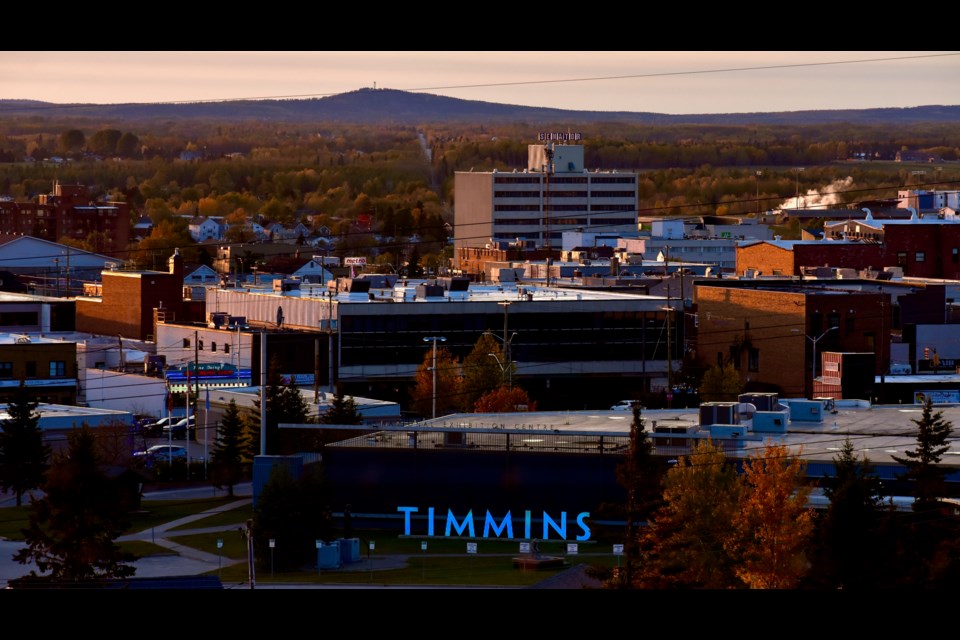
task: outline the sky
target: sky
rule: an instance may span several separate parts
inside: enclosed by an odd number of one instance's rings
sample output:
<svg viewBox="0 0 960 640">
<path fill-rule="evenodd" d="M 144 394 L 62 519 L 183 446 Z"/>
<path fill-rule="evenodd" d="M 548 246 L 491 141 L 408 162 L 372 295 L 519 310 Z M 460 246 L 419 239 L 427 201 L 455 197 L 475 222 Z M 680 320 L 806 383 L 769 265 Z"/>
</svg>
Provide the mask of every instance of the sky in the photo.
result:
<svg viewBox="0 0 960 640">
<path fill-rule="evenodd" d="M 26 52 L 0 52 L 0 99 L 31 99 L 59 103 L 155 102 L 284 97 L 317 97 L 369 87 L 414 90 L 466 99 L 555 108 L 608 111 L 644 111 L 675 114 L 749 112 L 941 105 L 960 105 L 960 53 L 919 51 L 813 52 L 503 52 L 89 52 Z"/>
</svg>

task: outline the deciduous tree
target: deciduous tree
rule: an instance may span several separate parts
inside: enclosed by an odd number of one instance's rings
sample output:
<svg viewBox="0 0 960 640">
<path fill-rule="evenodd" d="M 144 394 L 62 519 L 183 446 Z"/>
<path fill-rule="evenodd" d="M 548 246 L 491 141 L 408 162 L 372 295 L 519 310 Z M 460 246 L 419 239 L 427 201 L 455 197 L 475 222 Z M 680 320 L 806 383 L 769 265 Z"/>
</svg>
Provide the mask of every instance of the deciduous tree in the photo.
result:
<svg viewBox="0 0 960 640">
<path fill-rule="evenodd" d="M 436 392 L 434 395 L 433 350 L 431 346 L 425 353 L 423 361 L 417 371 L 415 379 L 415 385 L 411 392 L 413 409 L 418 413 L 425 416 L 431 416 L 434 399 L 436 397 L 436 414 L 440 416 L 455 412 L 459 406 L 459 395 L 461 387 L 461 380 L 458 361 L 450 353 L 447 349 L 438 347 L 436 353 Z"/>
<path fill-rule="evenodd" d="M 467 355 L 462 364 L 463 380 L 463 385 L 461 397 L 461 407 L 466 411 L 470 411 L 481 396 L 497 390 L 502 386 L 506 386 L 509 372 L 506 367 L 513 365 L 506 362 L 503 351 L 497 339 L 491 333 L 484 333 L 475 344 L 471 352 Z"/>
<path fill-rule="evenodd" d="M 742 391 L 743 385 L 738 372 L 730 363 L 721 366 L 716 365 L 705 371 L 699 390 L 702 401 L 736 401 L 739 393 Z"/>
<path fill-rule="evenodd" d="M 732 536 L 727 540 L 726 548 L 737 560 L 735 574 L 750 588 L 783 589 L 796 587 L 801 579 L 810 569 L 806 551 L 813 529 L 813 516 L 808 504 L 810 489 L 805 483 L 805 463 L 797 455 L 791 455 L 786 446 L 770 443 L 745 460 L 742 480 L 744 486 Z"/>
<path fill-rule="evenodd" d="M 528 411 L 536 411 L 536 402 L 531 400 L 525 390 L 515 385 L 512 389 L 502 386 L 481 396 L 476 402 L 472 410 L 477 413 L 504 413 Z"/>
<path fill-rule="evenodd" d="M 735 523 L 742 490 L 735 467 L 727 462 L 723 448 L 704 439 L 696 445 L 691 455 L 679 457 L 676 465 L 667 472 L 664 482 L 663 505 L 641 531 L 639 540 L 640 560 L 634 585 L 645 588 L 728 588 L 742 584 L 735 574 L 736 563 L 726 543 Z"/>
<path fill-rule="evenodd" d="M 93 432 L 84 425 L 68 434 L 68 450 L 55 458 L 43 486 L 45 496 L 33 502 L 28 526 L 24 531 L 26 547 L 13 556 L 20 564 L 35 563 L 40 572 L 55 580 L 81 581 L 134 575 L 135 568 L 127 563 L 130 559 L 114 542 L 126 527 L 117 482 L 107 477 L 100 469 Z"/>
</svg>

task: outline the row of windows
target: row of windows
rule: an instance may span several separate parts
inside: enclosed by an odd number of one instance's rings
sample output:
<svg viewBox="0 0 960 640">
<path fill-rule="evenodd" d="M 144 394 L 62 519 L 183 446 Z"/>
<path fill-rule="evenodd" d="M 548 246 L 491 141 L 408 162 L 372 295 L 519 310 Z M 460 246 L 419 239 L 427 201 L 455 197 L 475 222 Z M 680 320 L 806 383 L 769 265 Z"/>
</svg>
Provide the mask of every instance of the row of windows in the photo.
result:
<svg viewBox="0 0 960 640">
<path fill-rule="evenodd" d="M 542 211 L 541 205 L 526 205 L 506 204 L 504 205 L 494 205 L 494 212 L 512 212 L 535 211 Z M 561 211 L 582 212 L 586 213 L 588 207 L 584 204 L 552 204 L 548 207 L 552 211 Z M 593 208 L 601 211 L 614 210 L 618 211 L 627 210 L 634 210 L 633 205 L 621 205 L 603 206 L 595 205 Z"/>
<path fill-rule="evenodd" d="M 519 177 L 508 177 L 498 176 L 493 179 L 496 184 L 537 184 L 541 181 L 539 177 L 531 177 L 527 176 Z"/>
<path fill-rule="evenodd" d="M 498 198 L 540 198 L 540 191 L 495 191 L 494 196 Z"/>
<path fill-rule="evenodd" d="M 588 218 L 558 218 L 553 220 L 554 224 L 565 225 L 584 225 L 588 223 Z"/>
<path fill-rule="evenodd" d="M 592 191 L 591 194 L 592 197 L 597 198 L 612 197 L 633 198 L 635 194 L 633 191 Z"/>
<path fill-rule="evenodd" d="M 494 211 L 498 212 L 517 211 L 515 212 L 528 211 L 539 211 L 541 207 L 538 205 L 505 204 L 503 205 L 494 205 Z"/>
<path fill-rule="evenodd" d="M 499 225 L 535 225 L 539 226 L 541 222 L 541 218 L 497 218 L 495 222 Z"/>
<path fill-rule="evenodd" d="M 589 209 L 594 212 L 621 211 L 635 211 L 636 209 L 635 205 L 631 204 L 592 204 Z"/>
<path fill-rule="evenodd" d="M 49 361 L 48 377 L 53 378 L 61 378 L 66 376 L 66 362 L 57 360 L 55 361 Z M 11 379 L 14 377 L 13 366 L 13 362 L 6 361 L 0 363 L 0 379 Z M 24 374 L 27 378 L 37 378 L 37 361 L 25 361 Z"/>
<path fill-rule="evenodd" d="M 230 343 L 221 343 L 223 353 L 230 353 Z M 204 351 L 204 342 L 202 338 L 197 341 L 197 351 Z M 183 338 L 183 348 L 190 348 L 191 342 L 189 338 Z M 218 348 L 218 344 L 215 342 L 211 342 L 210 352 L 217 352 Z"/>
<path fill-rule="evenodd" d="M 623 176 L 609 177 L 593 176 L 589 178 L 585 176 L 570 177 L 564 176 L 552 176 L 550 179 L 551 183 L 564 184 L 584 184 L 588 183 L 599 184 L 636 184 L 636 176 Z M 537 184 L 541 182 L 541 176 L 497 176 L 493 179 L 495 184 Z"/>
<path fill-rule="evenodd" d="M 636 177 L 626 177 L 622 176 L 616 177 L 603 177 L 595 176 L 591 179 L 593 184 L 636 184 Z"/>
</svg>

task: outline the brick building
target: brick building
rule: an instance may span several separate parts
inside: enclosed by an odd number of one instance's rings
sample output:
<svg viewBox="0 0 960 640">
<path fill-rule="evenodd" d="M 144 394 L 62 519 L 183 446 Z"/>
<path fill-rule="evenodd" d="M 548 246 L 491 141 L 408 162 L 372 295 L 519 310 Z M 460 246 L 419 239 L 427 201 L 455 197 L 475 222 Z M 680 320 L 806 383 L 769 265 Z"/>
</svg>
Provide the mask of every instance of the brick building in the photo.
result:
<svg viewBox="0 0 960 640">
<path fill-rule="evenodd" d="M 700 281 L 695 285 L 698 308 L 697 356 L 707 366 L 732 362 L 749 390 L 776 390 L 785 396 L 812 396 L 812 381 L 814 340 L 818 360 L 824 350 L 875 353 L 875 366 L 877 374 L 889 357 L 889 343 L 883 337 L 891 331 L 890 306 L 882 304 L 885 294 L 836 289 L 807 289 L 787 281 Z M 821 373 L 818 362 L 817 375 Z"/>
<path fill-rule="evenodd" d="M 39 196 L 36 201 L 27 203 L 0 201 L 0 233 L 28 235 L 55 242 L 64 237 L 79 240 L 92 240 L 96 251 L 114 255 L 125 250 L 130 237 L 130 213 L 128 204 L 121 202 L 94 202 L 85 185 L 62 185 L 55 181 L 53 193 Z"/>
<path fill-rule="evenodd" d="M 201 302 L 199 309 L 195 309 L 183 298 L 184 286 L 184 273 L 182 257 L 177 249 L 169 261 L 169 272 L 145 271 L 128 272 L 122 271 L 103 271 L 102 284 L 91 286 L 88 296 L 76 298 L 77 330 L 151 341 L 155 335 L 155 317 L 164 318 L 168 321 L 180 321 L 203 320 L 204 309 Z"/>
<path fill-rule="evenodd" d="M 77 395 L 77 343 L 4 333 L 0 335 L 0 403 L 9 402 L 22 379 L 31 392 L 32 399 L 46 403 L 75 404 Z"/>
<path fill-rule="evenodd" d="M 823 266 L 861 270 L 869 268 L 900 267 L 905 277 L 960 279 L 960 220 L 951 216 L 940 218 L 919 218 L 915 216 L 908 220 L 876 220 L 869 216 L 865 219 L 829 222 L 824 224 L 824 241 L 767 241 L 741 244 L 737 249 L 736 272 L 742 275 L 753 269 L 763 275 L 801 275 L 801 267 L 815 267 Z"/>
<path fill-rule="evenodd" d="M 800 276 L 802 267 L 826 266 L 842 268 L 864 269 L 868 267 L 876 268 L 896 264 L 885 260 L 883 247 L 879 244 L 848 240 L 816 241 L 793 241 L 775 240 L 750 243 L 742 243 L 736 250 L 736 273 L 741 276 L 752 270 L 766 276 Z"/>
</svg>

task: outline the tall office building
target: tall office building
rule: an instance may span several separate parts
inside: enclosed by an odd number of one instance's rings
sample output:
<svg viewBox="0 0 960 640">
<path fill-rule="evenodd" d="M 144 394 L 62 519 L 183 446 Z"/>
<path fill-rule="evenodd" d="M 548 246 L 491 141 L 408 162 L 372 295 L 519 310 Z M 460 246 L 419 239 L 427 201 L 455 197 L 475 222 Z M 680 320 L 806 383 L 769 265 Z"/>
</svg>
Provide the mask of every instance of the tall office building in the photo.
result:
<svg viewBox="0 0 960 640">
<path fill-rule="evenodd" d="M 528 146 L 528 167 L 522 171 L 460 172 L 455 173 L 455 243 L 457 247 L 482 247 L 492 243 L 520 241 L 525 248 L 544 247 L 560 248 L 562 232 L 576 229 L 606 233 L 636 234 L 638 213 L 637 174 L 630 172 L 587 170 L 584 165 L 584 146 L 548 143 Z"/>
</svg>

